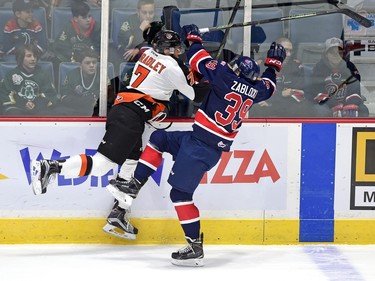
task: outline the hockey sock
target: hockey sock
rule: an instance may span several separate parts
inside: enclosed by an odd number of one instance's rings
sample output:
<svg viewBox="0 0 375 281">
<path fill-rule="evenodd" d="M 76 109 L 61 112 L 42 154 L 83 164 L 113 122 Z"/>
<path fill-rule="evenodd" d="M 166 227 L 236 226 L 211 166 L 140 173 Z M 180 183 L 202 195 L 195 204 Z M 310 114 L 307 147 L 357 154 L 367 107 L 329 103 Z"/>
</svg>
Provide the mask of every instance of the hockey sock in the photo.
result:
<svg viewBox="0 0 375 281">
<path fill-rule="evenodd" d="M 140 158 L 136 169 L 134 173 L 134 177 L 141 182 L 143 180 L 147 178 L 153 174 L 157 169 L 163 161 L 161 152 L 157 150 L 149 144 L 148 143 Z"/>
<path fill-rule="evenodd" d="M 195 205 L 193 201 L 193 194 L 181 191 L 177 189 L 172 187 L 170 194 L 170 197 L 173 203 L 178 216 L 179 220 L 184 232 L 186 237 L 190 237 L 191 239 L 195 239 L 199 238 L 200 232 L 200 216 L 198 208 Z"/>
<path fill-rule="evenodd" d="M 179 220 L 184 232 L 186 237 L 190 237 L 191 239 L 195 239 L 199 238 L 200 230 L 200 217 L 198 208 L 196 207 L 192 201 L 188 201 L 190 202 L 178 202 L 174 203 L 175 210 L 176 210 Z"/>
<path fill-rule="evenodd" d="M 82 154 L 80 155 L 76 155 L 69 158 L 63 163 L 61 163 L 61 174 L 67 176 L 75 177 L 80 176 L 85 176 L 89 175 L 92 169 L 93 163 L 92 157 L 87 155 Z"/>
</svg>

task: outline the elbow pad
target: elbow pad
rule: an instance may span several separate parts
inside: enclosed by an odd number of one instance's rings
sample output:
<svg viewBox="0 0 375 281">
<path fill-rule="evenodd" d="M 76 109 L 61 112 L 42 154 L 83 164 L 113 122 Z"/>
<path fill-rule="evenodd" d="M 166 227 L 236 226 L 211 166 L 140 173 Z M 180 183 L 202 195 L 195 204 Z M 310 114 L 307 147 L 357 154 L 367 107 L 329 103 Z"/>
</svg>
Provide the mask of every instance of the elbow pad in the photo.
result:
<svg viewBox="0 0 375 281">
<path fill-rule="evenodd" d="M 193 101 L 198 103 L 202 102 L 208 93 L 210 91 L 211 87 L 210 83 L 204 82 L 202 83 L 200 83 L 193 85 L 194 90 L 195 94 Z"/>
</svg>

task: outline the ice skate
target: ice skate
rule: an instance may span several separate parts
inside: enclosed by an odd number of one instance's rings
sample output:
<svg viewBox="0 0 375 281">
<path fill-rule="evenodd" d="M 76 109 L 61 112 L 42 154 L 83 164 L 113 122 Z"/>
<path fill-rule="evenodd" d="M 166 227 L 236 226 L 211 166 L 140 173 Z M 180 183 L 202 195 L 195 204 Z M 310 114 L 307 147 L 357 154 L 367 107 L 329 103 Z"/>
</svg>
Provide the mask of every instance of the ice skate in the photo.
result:
<svg viewBox="0 0 375 281">
<path fill-rule="evenodd" d="M 107 218 L 107 224 L 103 227 L 103 231 L 111 235 L 125 239 L 130 240 L 135 240 L 138 232 L 138 229 L 131 225 L 128 218 L 128 214 L 130 213 L 130 210 L 119 209 L 118 207 L 114 207 L 111 212 Z"/>
<path fill-rule="evenodd" d="M 172 258 L 171 263 L 175 265 L 180 266 L 197 267 L 204 266 L 203 260 L 204 256 L 203 245 L 203 232 L 200 237 L 200 238 L 193 240 L 187 237 L 187 239 L 188 245 L 175 252 L 172 253 Z"/>
<path fill-rule="evenodd" d="M 144 184 L 133 178 L 129 181 L 125 181 L 124 179 L 118 178 L 116 179 L 112 179 L 107 187 L 108 191 L 119 201 L 121 207 L 125 208 L 129 208 L 131 206 L 132 202 L 137 196 L 139 192 L 139 191 Z"/>
<path fill-rule="evenodd" d="M 42 160 L 38 161 L 36 160 L 32 160 L 30 165 L 31 169 L 30 173 L 31 175 L 31 181 L 34 194 L 37 195 L 46 193 L 48 185 L 55 179 L 56 175 L 59 171 L 59 165 L 58 161 L 54 160 Z"/>
</svg>

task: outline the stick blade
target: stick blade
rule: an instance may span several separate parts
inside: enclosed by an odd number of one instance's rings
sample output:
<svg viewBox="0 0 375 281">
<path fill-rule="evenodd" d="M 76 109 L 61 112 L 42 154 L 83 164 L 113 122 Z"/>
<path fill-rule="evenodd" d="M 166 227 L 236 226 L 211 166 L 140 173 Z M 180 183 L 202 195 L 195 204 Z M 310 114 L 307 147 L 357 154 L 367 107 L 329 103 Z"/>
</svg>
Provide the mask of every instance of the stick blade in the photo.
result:
<svg viewBox="0 0 375 281">
<path fill-rule="evenodd" d="M 340 9 L 340 11 L 349 17 L 353 19 L 363 26 L 367 28 L 371 27 L 372 23 L 370 20 L 359 14 L 349 9 Z"/>
</svg>

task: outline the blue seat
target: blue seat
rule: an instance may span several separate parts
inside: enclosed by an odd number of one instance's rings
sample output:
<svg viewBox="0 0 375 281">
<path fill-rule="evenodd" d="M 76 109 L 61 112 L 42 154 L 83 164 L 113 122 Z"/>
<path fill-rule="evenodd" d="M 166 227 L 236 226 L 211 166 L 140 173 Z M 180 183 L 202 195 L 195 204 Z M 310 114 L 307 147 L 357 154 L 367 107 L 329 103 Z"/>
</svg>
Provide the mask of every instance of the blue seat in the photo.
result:
<svg viewBox="0 0 375 281">
<path fill-rule="evenodd" d="M 265 43 L 270 43 L 274 41 L 278 38 L 284 35 L 284 29 L 283 24 L 280 20 L 279 22 L 269 23 L 263 24 L 258 26 L 262 27 L 266 35 Z M 278 18 L 282 17 L 282 10 L 278 8 L 268 8 L 266 9 L 254 9 L 252 12 L 252 21 L 267 19 Z M 231 40 L 235 43 L 243 43 L 243 28 L 234 28 L 230 30 L 230 36 Z M 237 11 L 234 23 L 240 23 L 244 22 L 244 11 L 242 10 Z"/>
<path fill-rule="evenodd" d="M 257 26 L 263 29 L 264 34 L 256 33 L 253 27 L 252 32 L 252 44 L 263 44 L 262 52 L 264 51 L 263 49 L 268 49 L 270 43 L 274 41 L 278 38 L 284 36 L 284 27 L 283 22 L 279 21 L 280 22 L 269 23 L 258 25 Z M 264 9 L 254 9 L 252 12 L 252 21 L 254 21 L 266 19 L 279 18 L 283 16 L 282 10 L 278 8 L 268 8 Z M 236 46 L 240 45 L 242 47 L 236 49 L 239 53 L 242 52 L 242 48 L 244 37 L 243 35 L 244 29 L 239 27 L 230 29 L 229 38 L 233 45 Z M 238 10 L 235 17 L 234 23 L 240 23 L 244 22 L 244 10 Z M 263 41 L 263 37 L 262 35 L 266 35 L 265 41 Z"/>
<path fill-rule="evenodd" d="M 55 83 L 54 78 L 54 73 L 53 66 L 52 62 L 44 61 L 39 61 L 38 63 L 47 74 L 48 72 L 49 78 L 53 84 Z M 0 63 L 0 81 L 5 77 L 8 72 L 16 67 L 18 65 L 14 62 L 4 62 Z"/>
<path fill-rule="evenodd" d="M 307 42 L 311 42 L 324 43 L 326 39 L 333 37 L 341 38 L 343 31 L 343 18 L 342 14 L 338 13 L 336 14 L 332 14 L 291 20 L 289 24 L 289 30 L 290 38 L 293 43 Z M 291 9 L 289 15 L 298 15 L 302 14 L 311 13 L 311 10 L 307 9 Z M 310 29 L 313 28 L 313 31 Z"/>
<path fill-rule="evenodd" d="M 118 36 L 122 23 L 124 22 L 126 18 L 136 13 L 136 9 L 129 9 L 115 8 L 113 9 L 112 10 L 112 17 L 110 35 L 110 42 L 114 44 L 114 46 L 118 46 Z"/>
<path fill-rule="evenodd" d="M 110 4 L 110 9 L 131 9 L 135 12 L 137 8 L 137 2 L 139 1 L 132 1 L 116 0 L 112 0 L 108 3 Z"/>
<path fill-rule="evenodd" d="M 119 88 L 118 86 L 119 92 L 123 91 L 128 84 L 129 84 L 130 80 L 129 72 L 134 68 L 135 63 L 131 62 L 124 62 L 120 64 L 119 69 L 120 76 L 119 79 Z"/>
<path fill-rule="evenodd" d="M 35 19 L 37 19 L 42 26 L 44 30 L 43 37 L 42 41 L 43 39 L 42 45 L 43 45 L 47 48 L 48 44 L 47 35 L 47 21 L 46 12 L 45 8 L 41 7 L 39 8 L 35 8 L 33 11 L 33 15 Z M 0 44 L 3 40 L 2 36 L 5 25 L 10 19 L 14 17 L 14 14 L 12 8 L 0 8 L 0 26 L 1 30 L 0 35 Z"/>
<path fill-rule="evenodd" d="M 77 62 L 63 62 L 59 64 L 58 88 L 58 92 L 61 93 L 61 87 L 63 83 L 66 78 L 68 73 L 72 70 L 79 67 L 80 64 Z M 113 80 L 114 76 L 115 76 L 114 71 L 114 67 L 112 63 L 108 63 L 108 76 L 110 80 Z M 98 72 L 100 68 L 100 64 L 98 64 Z"/>
<path fill-rule="evenodd" d="M 126 18 L 136 13 L 137 9 L 112 8 L 111 22 L 110 37 L 110 42 L 115 46 L 119 45 L 118 44 L 118 35 L 122 25 Z M 161 9 L 155 9 L 155 20 L 160 22 L 162 11 Z"/>
<path fill-rule="evenodd" d="M 315 65 L 315 63 L 303 63 L 302 66 L 305 74 L 304 77 L 304 89 L 308 89 L 309 85 L 310 86 L 312 74 L 313 74 L 313 69 Z"/>
<path fill-rule="evenodd" d="M 342 38 L 344 29 L 343 24 L 343 15 L 339 13 L 333 14 L 291 20 L 289 24 L 289 35 L 292 42 L 293 43 L 297 58 L 301 60 L 304 63 L 315 63 L 320 59 L 321 55 L 325 48 L 325 41 L 329 38 L 333 37 Z M 312 13 L 310 9 L 291 9 L 289 15 L 296 15 L 308 13 Z"/>
<path fill-rule="evenodd" d="M 68 73 L 72 70 L 79 67 L 80 64 L 77 62 L 63 62 L 59 64 L 58 89 L 58 93 L 61 94 L 61 86 L 62 86 L 64 81 L 66 78 Z"/>
<path fill-rule="evenodd" d="M 213 9 L 197 10 L 186 9 L 174 10 L 172 12 L 171 26 L 172 24 L 172 30 L 181 33 L 181 27 L 192 23 L 196 24 L 199 28 L 212 27 L 223 25 L 223 10 L 218 8 Z M 221 43 L 223 39 L 224 31 L 213 31 L 203 34 L 202 39 L 207 42 L 214 42 Z"/>
<path fill-rule="evenodd" d="M 72 16 L 71 8 L 67 7 L 57 7 L 52 9 L 51 26 L 51 32 L 50 39 L 53 41 L 59 36 L 64 26 L 71 20 Z M 98 21 L 99 25 L 101 21 L 101 9 L 99 8 L 90 8 L 90 13 L 97 23 Z"/>
</svg>

